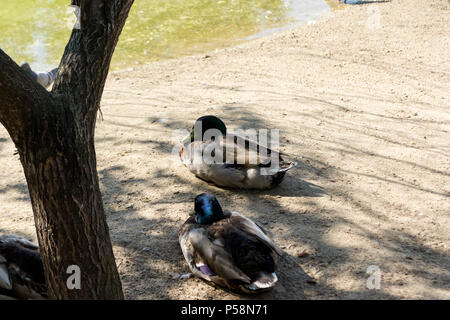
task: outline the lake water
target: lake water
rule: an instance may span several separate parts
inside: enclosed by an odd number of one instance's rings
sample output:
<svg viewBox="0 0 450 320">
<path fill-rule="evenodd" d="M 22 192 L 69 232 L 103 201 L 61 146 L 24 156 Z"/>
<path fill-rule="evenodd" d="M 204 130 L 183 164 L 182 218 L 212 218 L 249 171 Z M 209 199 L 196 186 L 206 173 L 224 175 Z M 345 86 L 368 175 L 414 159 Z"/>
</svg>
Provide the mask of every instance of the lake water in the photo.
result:
<svg viewBox="0 0 450 320">
<path fill-rule="evenodd" d="M 337 0 L 184 0 L 135 0 L 112 60 L 112 69 L 119 69 L 144 63 L 214 50 L 295 26 L 301 23 L 310 23 L 331 12 L 336 6 Z M 57 66 L 71 33 L 75 20 L 73 9 L 68 6 L 69 0 L 15 0 L 11 1 L 2 1 L 0 8 L 0 47 L 18 63 L 28 61 L 36 70 L 45 70 Z"/>
</svg>

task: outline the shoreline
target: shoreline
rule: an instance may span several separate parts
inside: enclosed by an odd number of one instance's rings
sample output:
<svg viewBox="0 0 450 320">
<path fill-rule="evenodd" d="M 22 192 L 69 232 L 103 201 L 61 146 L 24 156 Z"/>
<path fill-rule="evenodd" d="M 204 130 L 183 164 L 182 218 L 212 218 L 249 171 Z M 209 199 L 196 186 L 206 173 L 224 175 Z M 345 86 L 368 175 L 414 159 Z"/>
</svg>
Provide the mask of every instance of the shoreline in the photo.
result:
<svg viewBox="0 0 450 320">
<path fill-rule="evenodd" d="M 222 44 L 224 45 L 217 48 L 209 50 L 205 50 L 204 52 L 179 56 L 171 57 L 155 61 L 151 61 L 142 64 L 125 67 L 121 69 L 109 71 L 108 75 L 113 75 L 120 73 L 128 72 L 138 70 L 154 64 L 158 64 L 162 63 L 190 58 L 197 59 L 224 51 L 249 45 L 252 46 L 252 43 L 256 41 L 260 41 L 291 32 L 299 32 L 299 29 L 321 23 L 326 23 L 326 20 L 333 19 L 336 12 L 341 12 L 351 9 L 352 5 L 348 5 L 348 7 L 342 7 L 338 9 L 334 9 L 330 8 L 331 12 L 320 17 L 315 20 L 306 22 L 302 21 L 297 22 L 284 26 L 271 28 L 266 30 L 263 30 L 259 33 L 243 39 L 236 39 L 234 44 L 230 45 Z M 265 35 L 258 36 L 258 34 L 263 34 Z M 266 31 L 270 31 L 266 35 Z"/>
</svg>

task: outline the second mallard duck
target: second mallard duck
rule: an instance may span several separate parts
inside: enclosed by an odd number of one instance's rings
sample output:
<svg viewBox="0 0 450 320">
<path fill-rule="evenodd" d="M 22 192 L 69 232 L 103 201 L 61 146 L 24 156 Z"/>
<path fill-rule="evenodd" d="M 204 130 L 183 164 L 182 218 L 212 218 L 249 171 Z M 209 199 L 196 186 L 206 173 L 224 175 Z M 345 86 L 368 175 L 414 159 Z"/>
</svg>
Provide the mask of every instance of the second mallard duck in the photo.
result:
<svg viewBox="0 0 450 320">
<path fill-rule="evenodd" d="M 47 291 L 43 266 L 41 258 L 39 253 L 38 246 L 24 238 L 16 235 L 0 236 L 0 300 L 9 299 L 18 299 L 22 300 L 35 299 L 47 299 Z"/>
<path fill-rule="evenodd" d="M 213 194 L 199 194 L 195 199 L 195 212 L 182 226 L 179 233 L 179 242 L 184 256 L 193 274 L 198 277 L 230 289 L 247 293 L 254 293 L 273 288 L 278 280 L 276 273 L 276 258 L 283 253 L 273 241 L 267 231 L 250 219 L 239 213 L 224 211 Z"/>
<path fill-rule="evenodd" d="M 292 161 L 285 161 L 280 153 L 258 144 L 246 138 L 236 135 L 227 136 L 227 129 L 223 121 L 216 117 L 209 115 L 197 119 L 189 135 L 183 139 L 180 153 L 180 157 L 185 166 L 198 177 L 222 187 L 253 189 L 265 189 L 273 187 L 282 182 L 287 171 L 297 164 Z"/>
</svg>

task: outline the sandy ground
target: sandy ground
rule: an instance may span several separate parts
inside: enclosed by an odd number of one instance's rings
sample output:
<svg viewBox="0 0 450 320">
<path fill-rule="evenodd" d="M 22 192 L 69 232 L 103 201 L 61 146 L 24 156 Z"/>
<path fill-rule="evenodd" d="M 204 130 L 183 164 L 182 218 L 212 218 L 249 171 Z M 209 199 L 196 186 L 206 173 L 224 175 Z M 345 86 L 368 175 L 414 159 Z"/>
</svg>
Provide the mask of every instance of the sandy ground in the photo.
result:
<svg viewBox="0 0 450 320">
<path fill-rule="evenodd" d="M 265 224 L 286 254 L 280 261 L 280 282 L 272 292 L 250 298 L 285 299 L 450 299 L 450 198 L 450 57 L 450 3 L 446 0 L 394 0 L 355 6 L 350 6 L 317 23 L 220 51 L 158 63 L 110 74 L 102 102 L 103 120 L 98 120 L 96 141 L 99 173 L 116 257 L 126 296 L 130 299 L 244 299 L 249 298 L 211 287 L 198 279 L 178 280 L 178 276 L 188 271 L 177 242 L 177 231 L 192 209 L 194 196 L 203 192 L 213 192 L 225 208 L 239 211 Z M 276 189 L 262 192 L 220 189 L 195 178 L 171 154 L 180 136 L 178 129 L 189 129 L 198 116 L 213 113 L 222 118 L 231 130 L 242 128 L 280 128 L 281 149 L 295 157 L 300 163 Z M 0 127 L 0 233 L 18 233 L 36 240 L 29 197 L 20 163 L 5 130 Z M 381 273 L 380 289 L 369 290 L 366 286 L 367 268 L 372 265 L 378 266 Z"/>
</svg>

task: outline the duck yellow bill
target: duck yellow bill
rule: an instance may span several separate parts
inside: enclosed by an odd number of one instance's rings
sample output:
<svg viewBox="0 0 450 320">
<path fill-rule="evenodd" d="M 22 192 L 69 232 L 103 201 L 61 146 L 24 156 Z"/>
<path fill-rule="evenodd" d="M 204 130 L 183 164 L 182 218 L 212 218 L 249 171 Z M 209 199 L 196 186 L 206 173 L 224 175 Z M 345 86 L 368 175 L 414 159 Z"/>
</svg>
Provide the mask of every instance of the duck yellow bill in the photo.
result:
<svg viewBox="0 0 450 320">
<path fill-rule="evenodd" d="M 191 134 L 186 135 L 182 140 L 181 143 L 184 145 L 191 142 Z"/>
</svg>

